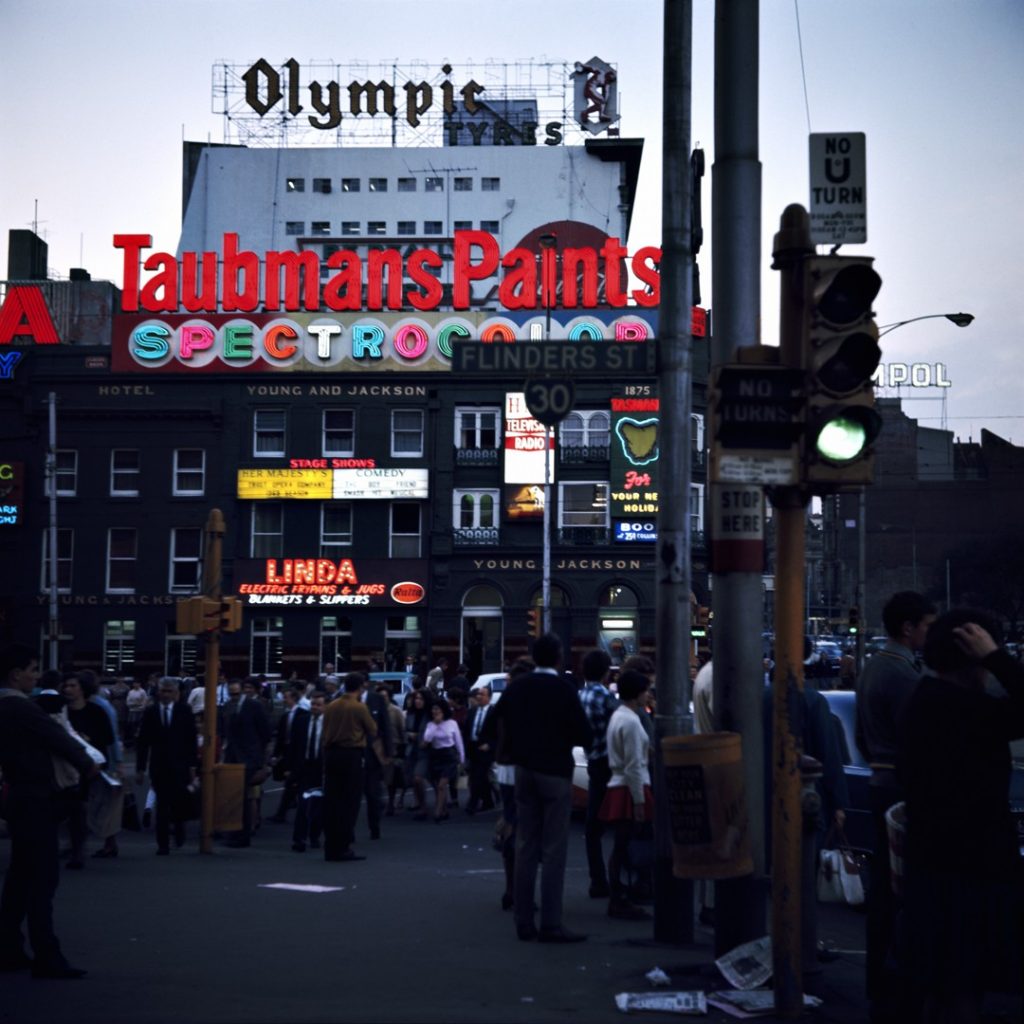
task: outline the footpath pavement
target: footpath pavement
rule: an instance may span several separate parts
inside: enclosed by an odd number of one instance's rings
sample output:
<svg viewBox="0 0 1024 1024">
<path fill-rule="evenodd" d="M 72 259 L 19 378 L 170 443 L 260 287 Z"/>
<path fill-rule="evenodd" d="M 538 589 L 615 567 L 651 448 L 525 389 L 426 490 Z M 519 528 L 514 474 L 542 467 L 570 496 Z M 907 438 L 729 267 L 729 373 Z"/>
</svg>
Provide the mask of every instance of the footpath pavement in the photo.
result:
<svg viewBox="0 0 1024 1024">
<path fill-rule="evenodd" d="M 90 971 L 83 981 L 33 981 L 26 973 L 0 977 L 0 1022 L 103 1024 L 317 1022 L 582 1022 L 594 1024 L 628 1019 L 615 1005 L 616 993 L 652 990 L 644 975 L 657 965 L 671 977 L 673 990 L 727 988 L 712 963 L 712 931 L 698 925 L 695 944 L 682 947 L 654 944 L 651 923 L 609 920 L 604 901 L 589 899 L 581 824 L 574 822 L 565 894 L 565 925 L 590 935 L 586 943 L 562 946 L 518 942 L 510 913 L 499 909 L 503 883 L 500 857 L 489 844 L 497 814 L 453 813 L 446 823 L 416 822 L 408 811 L 383 820 L 383 839 L 371 843 L 361 817 L 357 847 L 366 861 L 326 864 L 319 851 L 291 852 L 290 825 L 263 824 L 249 850 L 218 847 L 213 855 L 199 855 L 193 822 L 186 847 L 157 858 L 152 832 L 122 834 L 118 859 L 88 861 L 83 872 L 63 872 L 56 902 L 56 926 L 70 961 Z M 863 996 L 863 916 L 847 907 L 822 907 L 820 937 L 840 955 L 822 968 L 813 989 L 825 1002 L 806 1019 L 831 1024 L 861 1024 L 868 1018 Z M 735 1019 L 712 1008 L 704 1019 L 716 1023 Z M 6 868 L 10 844 L 0 838 L 0 867 Z M 647 1020 L 680 1019 L 670 1014 L 642 1014 Z M 277 794 L 266 795 L 265 808 L 276 806 Z M 324 887 L 327 892 L 274 886 Z"/>
</svg>

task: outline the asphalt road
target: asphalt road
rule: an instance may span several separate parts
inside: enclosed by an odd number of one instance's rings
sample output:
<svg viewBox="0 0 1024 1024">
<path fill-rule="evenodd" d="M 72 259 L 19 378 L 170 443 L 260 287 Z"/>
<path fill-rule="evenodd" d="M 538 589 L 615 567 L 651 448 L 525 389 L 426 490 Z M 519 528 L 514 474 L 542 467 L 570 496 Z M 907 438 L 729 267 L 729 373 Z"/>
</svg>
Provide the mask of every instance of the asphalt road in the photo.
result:
<svg viewBox="0 0 1024 1024">
<path fill-rule="evenodd" d="M 614 1002 L 615 993 L 650 990 L 643 974 L 659 965 L 680 989 L 724 987 L 711 963 L 711 931 L 698 927 L 694 946 L 669 947 L 653 944 L 651 924 L 609 920 L 604 901 L 589 899 L 581 824 L 574 823 L 566 885 L 565 924 L 590 935 L 589 942 L 564 947 L 517 941 L 510 913 L 501 911 L 502 861 L 489 842 L 496 814 L 470 816 L 454 811 L 447 823 L 418 822 L 407 812 L 383 820 L 383 839 L 371 843 L 361 817 L 356 847 L 368 860 L 327 864 L 318 851 L 291 852 L 290 825 L 263 824 L 250 850 L 219 847 L 213 855 L 199 855 L 194 822 L 185 848 L 157 858 L 152 833 L 123 833 L 117 860 L 89 860 L 82 872 L 63 872 L 56 902 L 56 927 L 70 961 L 90 971 L 83 981 L 33 981 L 25 974 L 2 976 L 0 1021 L 90 1024 L 181 1022 L 479 1022 L 622 1021 Z M 846 907 L 822 907 L 822 938 L 845 952 L 818 979 L 825 1004 L 812 1019 L 852 1023 L 867 1020 L 863 999 L 863 917 Z M 280 885 L 327 887 L 324 892 L 271 888 Z M 0 865 L 6 866 L 9 843 L 0 839 Z M 277 793 L 264 797 L 267 812 L 276 807 Z M 716 1009 L 705 1020 L 732 1020 Z"/>
</svg>

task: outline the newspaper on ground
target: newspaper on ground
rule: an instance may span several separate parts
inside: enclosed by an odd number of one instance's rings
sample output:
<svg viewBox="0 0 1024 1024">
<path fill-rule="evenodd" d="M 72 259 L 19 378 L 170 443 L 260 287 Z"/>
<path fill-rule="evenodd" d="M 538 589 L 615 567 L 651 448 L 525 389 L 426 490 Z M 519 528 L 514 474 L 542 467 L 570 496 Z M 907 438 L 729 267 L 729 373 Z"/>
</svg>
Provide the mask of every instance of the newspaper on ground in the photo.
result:
<svg viewBox="0 0 1024 1024">
<path fill-rule="evenodd" d="M 774 992 L 770 989 L 754 989 L 746 991 L 724 990 L 708 994 L 707 1003 L 740 1019 L 745 1019 L 774 1014 Z M 803 1006 L 808 1009 L 820 1006 L 822 1001 L 817 997 L 805 994 L 803 998 Z"/>
<path fill-rule="evenodd" d="M 769 935 L 738 946 L 714 962 L 730 985 L 737 989 L 748 990 L 762 986 L 772 975 L 772 957 L 771 940 Z"/>
<path fill-rule="evenodd" d="M 671 983 L 671 979 L 661 968 L 656 966 L 644 976 L 654 987 L 668 987 Z"/>
<path fill-rule="evenodd" d="M 614 996 L 618 1009 L 623 1012 L 644 1011 L 673 1013 L 679 1015 L 703 1015 L 707 1013 L 707 1005 L 705 995 L 702 991 L 675 991 L 677 992 L 641 993 L 621 993 Z"/>
</svg>

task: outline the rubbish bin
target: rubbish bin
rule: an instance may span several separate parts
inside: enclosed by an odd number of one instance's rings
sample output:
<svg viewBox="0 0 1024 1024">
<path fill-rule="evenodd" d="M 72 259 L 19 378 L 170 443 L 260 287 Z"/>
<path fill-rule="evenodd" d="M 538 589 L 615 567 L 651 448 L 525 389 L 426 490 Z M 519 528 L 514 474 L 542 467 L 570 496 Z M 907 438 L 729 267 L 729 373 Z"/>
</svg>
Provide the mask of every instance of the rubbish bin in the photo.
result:
<svg viewBox="0 0 1024 1024">
<path fill-rule="evenodd" d="M 753 873 L 753 861 L 748 811 L 743 778 L 741 738 L 736 732 L 717 732 L 688 736 L 668 737 L 661 743 L 673 849 L 673 873 L 677 878 L 714 880 L 741 877 Z"/>
<path fill-rule="evenodd" d="M 214 795 L 214 818 L 213 827 L 215 831 L 225 832 L 240 831 L 243 827 L 243 817 L 245 793 L 245 764 L 216 764 L 213 771 Z"/>
</svg>

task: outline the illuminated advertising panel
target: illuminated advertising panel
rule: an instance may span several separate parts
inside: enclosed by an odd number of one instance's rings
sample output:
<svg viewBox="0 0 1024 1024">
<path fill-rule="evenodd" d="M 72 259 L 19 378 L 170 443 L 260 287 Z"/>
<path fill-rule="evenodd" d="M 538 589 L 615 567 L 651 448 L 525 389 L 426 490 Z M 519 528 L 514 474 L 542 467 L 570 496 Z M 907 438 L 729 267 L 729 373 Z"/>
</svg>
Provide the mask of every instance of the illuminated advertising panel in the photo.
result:
<svg viewBox="0 0 1024 1024">
<path fill-rule="evenodd" d="M 384 499 L 427 499 L 429 495 L 429 471 L 425 469 L 388 468 L 320 469 L 294 468 L 278 469 L 247 468 L 237 470 L 237 497 L 248 500 L 289 499 L 337 500 Z"/>
<path fill-rule="evenodd" d="M 610 452 L 611 477 L 610 490 L 610 515 L 612 519 L 632 519 L 638 516 L 656 516 L 658 511 L 657 469 L 659 457 L 658 430 L 658 399 L 654 397 L 623 398 L 615 396 L 612 400 Z"/>
<path fill-rule="evenodd" d="M 18 525 L 22 522 L 24 499 L 23 488 L 24 470 L 23 463 L 11 461 L 0 461 L 0 526 L 11 526 Z"/>
<path fill-rule="evenodd" d="M 532 417 L 526 405 L 525 396 L 520 392 L 506 394 L 505 407 L 504 452 L 505 456 L 504 480 L 505 484 L 543 484 L 545 480 L 545 452 L 547 452 L 549 481 L 554 481 L 554 434 Z"/>
<path fill-rule="evenodd" d="M 419 559 L 364 560 L 357 558 L 335 560 L 327 558 L 272 558 L 236 560 L 233 574 L 235 591 L 247 605 L 273 607 L 315 607 L 319 608 L 374 607 L 407 608 L 426 604 L 428 571 L 427 561 Z"/>
</svg>

